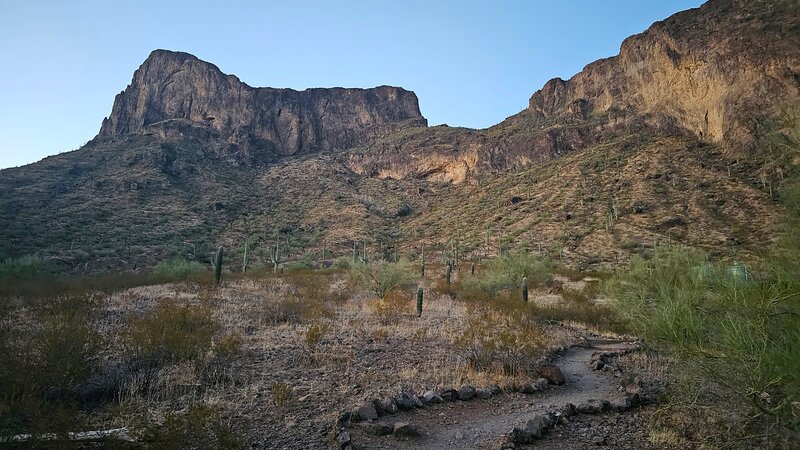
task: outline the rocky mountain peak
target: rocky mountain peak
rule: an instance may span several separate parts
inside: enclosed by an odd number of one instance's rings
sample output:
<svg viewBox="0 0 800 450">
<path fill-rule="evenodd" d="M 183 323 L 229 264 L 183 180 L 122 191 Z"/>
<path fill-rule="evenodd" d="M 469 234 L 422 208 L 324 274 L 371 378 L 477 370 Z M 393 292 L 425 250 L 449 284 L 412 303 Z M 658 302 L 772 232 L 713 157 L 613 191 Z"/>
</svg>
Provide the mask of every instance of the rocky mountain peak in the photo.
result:
<svg viewBox="0 0 800 450">
<path fill-rule="evenodd" d="M 234 154 L 244 154 L 251 158 L 301 154 L 315 151 L 350 148 L 377 137 L 410 126 L 426 126 L 427 122 L 420 113 L 417 96 L 412 92 L 396 87 L 382 86 L 370 89 L 321 88 L 298 91 L 290 89 L 252 88 L 234 76 L 225 74 L 215 66 L 187 53 L 156 49 L 135 72 L 131 84 L 115 98 L 111 115 L 104 120 L 97 138 L 101 140 L 129 134 L 153 134 L 163 138 L 193 138 L 219 143 L 223 152 Z"/>
</svg>

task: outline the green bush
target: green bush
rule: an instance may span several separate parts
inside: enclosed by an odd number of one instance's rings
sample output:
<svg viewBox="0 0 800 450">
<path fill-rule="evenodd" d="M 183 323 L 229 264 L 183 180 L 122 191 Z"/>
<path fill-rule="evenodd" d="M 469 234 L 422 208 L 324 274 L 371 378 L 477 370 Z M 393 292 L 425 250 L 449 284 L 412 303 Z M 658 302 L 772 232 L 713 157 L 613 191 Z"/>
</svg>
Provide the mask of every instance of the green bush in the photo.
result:
<svg viewBox="0 0 800 450">
<path fill-rule="evenodd" d="M 799 432 L 796 401 L 800 401 L 800 268 L 797 258 L 768 257 L 752 279 L 736 276 L 730 264 L 711 264 L 700 251 L 658 247 L 651 259 L 634 258 L 629 269 L 614 276 L 605 285 L 606 292 L 617 304 L 619 313 L 627 319 L 627 325 L 655 346 L 678 356 L 678 364 L 686 370 L 685 376 L 697 378 L 698 382 L 691 385 L 704 390 L 705 380 L 710 380 L 726 394 L 750 406 L 755 414 L 773 416 L 787 427 Z M 796 245 L 794 255 L 800 254 Z"/>
<path fill-rule="evenodd" d="M 185 413 L 174 412 L 167 414 L 163 425 L 154 425 L 147 428 L 142 434 L 142 441 L 146 443 L 145 448 L 164 449 L 232 449 L 243 448 L 242 444 L 236 436 L 231 428 L 223 419 L 220 412 L 220 408 L 203 403 L 196 403 L 189 406 Z"/>
<path fill-rule="evenodd" d="M 530 286 L 541 286 L 552 280 L 551 274 L 555 266 L 548 260 L 523 251 L 508 253 L 487 262 L 480 276 L 466 280 L 465 284 L 472 289 L 479 289 L 495 296 L 502 291 L 508 291 L 512 292 L 521 289 L 522 280 L 526 276 Z"/>
<path fill-rule="evenodd" d="M 165 260 L 158 263 L 153 270 L 154 277 L 160 282 L 165 282 L 185 279 L 192 274 L 207 270 L 203 265 L 195 261 L 189 261 L 179 258 L 172 258 L 174 259 Z"/>
<path fill-rule="evenodd" d="M 57 272 L 56 266 L 44 258 L 38 255 L 26 255 L 18 258 L 10 258 L 6 259 L 0 263 L 0 280 L 26 280 L 50 276 Z"/>
<path fill-rule="evenodd" d="M 414 275 L 404 262 L 397 263 L 380 260 L 366 264 L 361 263 L 353 264 L 351 268 L 351 272 L 354 280 L 364 288 L 375 294 L 380 299 L 384 299 L 388 293 L 409 283 L 414 280 Z"/>
</svg>

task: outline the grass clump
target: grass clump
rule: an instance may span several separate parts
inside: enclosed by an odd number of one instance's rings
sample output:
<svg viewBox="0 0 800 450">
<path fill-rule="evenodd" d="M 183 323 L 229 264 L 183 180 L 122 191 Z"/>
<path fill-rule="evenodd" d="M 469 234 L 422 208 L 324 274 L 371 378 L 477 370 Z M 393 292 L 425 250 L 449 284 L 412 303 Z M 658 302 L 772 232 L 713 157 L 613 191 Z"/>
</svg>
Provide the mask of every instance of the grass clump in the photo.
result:
<svg viewBox="0 0 800 450">
<path fill-rule="evenodd" d="M 238 449 L 244 447 L 222 416 L 220 408 L 204 403 L 195 403 L 190 405 L 185 412 L 172 412 L 167 414 L 163 424 L 149 426 L 142 435 L 141 441 L 145 443 L 145 448 L 161 449 L 165 448 L 176 449 L 180 448 L 203 449 Z"/>
<path fill-rule="evenodd" d="M 0 262 L 0 280 L 5 280 L 14 281 L 35 279 L 52 276 L 57 272 L 57 267 L 46 259 L 38 255 L 27 255 L 17 258 L 9 258 Z"/>
</svg>

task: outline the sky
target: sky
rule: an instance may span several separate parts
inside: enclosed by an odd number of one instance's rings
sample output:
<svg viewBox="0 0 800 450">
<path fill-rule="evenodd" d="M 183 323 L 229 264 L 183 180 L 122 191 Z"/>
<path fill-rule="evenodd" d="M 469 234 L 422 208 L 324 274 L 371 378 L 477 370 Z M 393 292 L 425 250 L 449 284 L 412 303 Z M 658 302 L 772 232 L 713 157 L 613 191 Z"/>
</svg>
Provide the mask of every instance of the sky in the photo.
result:
<svg viewBox="0 0 800 450">
<path fill-rule="evenodd" d="M 622 40 L 679 11 L 699 6 L 701 0 L 565 0 L 473 1 L 469 0 L 335 1 L 310 0 L 274 1 L 188 1 L 0 0 L 0 169 L 31 163 L 51 155 L 78 148 L 97 135 L 102 119 L 110 114 L 114 97 L 130 83 L 134 71 L 155 48 L 189 52 L 254 87 L 286 87 L 290 88 L 399 86 L 415 91 L 428 124 L 486 128 L 526 108 L 531 94 L 553 77 L 568 79 L 594 60 L 618 54 Z"/>
</svg>

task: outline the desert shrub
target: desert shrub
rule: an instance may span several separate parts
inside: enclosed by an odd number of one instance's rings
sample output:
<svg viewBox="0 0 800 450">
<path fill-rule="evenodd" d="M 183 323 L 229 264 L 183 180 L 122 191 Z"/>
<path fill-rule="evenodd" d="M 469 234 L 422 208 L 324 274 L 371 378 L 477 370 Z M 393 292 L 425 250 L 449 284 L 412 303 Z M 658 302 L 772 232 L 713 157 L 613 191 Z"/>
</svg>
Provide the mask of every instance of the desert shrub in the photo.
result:
<svg viewBox="0 0 800 450">
<path fill-rule="evenodd" d="M 331 267 L 335 269 L 339 269 L 348 270 L 351 268 L 351 263 L 352 259 L 348 257 L 338 257 L 333 262 Z"/>
<path fill-rule="evenodd" d="M 76 412 L 83 399 L 83 386 L 98 367 L 98 356 L 101 340 L 90 324 L 98 301 L 92 296 L 77 297 L 60 297 L 27 305 L 25 316 L 18 315 L 7 305 L 0 320 L 0 408 L 0 434 L 68 428 L 79 425 L 80 419 Z"/>
<path fill-rule="evenodd" d="M 523 278 L 527 277 L 530 288 L 552 281 L 552 272 L 554 265 L 548 260 L 522 251 L 512 253 L 507 253 L 487 262 L 483 271 L 479 276 L 465 280 L 466 285 L 473 289 L 480 289 L 492 294 L 497 294 L 502 291 L 515 291 L 520 289 Z"/>
<path fill-rule="evenodd" d="M 800 361 L 797 350 L 800 346 L 800 259 L 768 258 L 753 279 L 736 276 L 728 264 L 713 264 L 699 251 L 658 247 L 650 259 L 634 258 L 629 269 L 614 276 L 606 285 L 607 292 L 616 302 L 621 315 L 628 321 L 627 325 L 644 337 L 652 344 L 677 356 L 682 376 L 695 381 L 682 384 L 691 390 L 706 389 L 707 381 L 712 382 L 724 401 L 733 403 L 731 411 L 739 411 L 741 417 L 773 417 L 787 429 L 798 431 L 797 403 L 800 399 Z"/>
<path fill-rule="evenodd" d="M 35 279 L 54 275 L 57 271 L 57 267 L 46 259 L 38 255 L 27 255 L 17 258 L 9 258 L 0 262 L 0 280 L 14 280 L 14 281 Z"/>
<path fill-rule="evenodd" d="M 313 354 L 316 350 L 324 335 L 328 332 L 330 328 L 326 323 L 316 322 L 311 324 L 305 332 L 303 338 L 306 346 L 306 350 L 309 354 Z"/>
<path fill-rule="evenodd" d="M 454 345 L 472 368 L 479 371 L 486 371 L 509 376 L 526 375 L 536 357 L 548 346 L 548 340 L 539 322 L 530 307 L 508 296 L 495 297 L 491 302 L 484 291 L 471 291 L 464 294 L 468 300 L 466 322 L 453 341 Z"/>
<path fill-rule="evenodd" d="M 175 449 L 232 449 L 243 448 L 242 443 L 238 440 L 231 427 L 224 420 L 218 407 L 202 403 L 196 403 L 189 406 L 185 412 L 170 412 L 166 416 L 163 424 L 150 426 L 145 429 L 140 440 L 145 443 L 146 448 L 160 449 L 164 448 Z"/>
<path fill-rule="evenodd" d="M 411 295 L 398 291 L 391 291 L 385 295 L 385 297 L 368 301 L 368 306 L 373 316 L 383 325 L 397 324 L 404 314 L 410 311 L 412 303 L 412 299 Z"/>
<path fill-rule="evenodd" d="M 133 318 L 129 323 L 124 333 L 127 347 L 133 356 L 148 365 L 157 366 L 196 358 L 207 354 L 212 346 L 212 340 L 219 327 L 212 315 L 212 311 L 206 306 L 181 305 L 172 300 L 163 300 L 155 308 L 141 316 Z"/>
<path fill-rule="evenodd" d="M 192 274 L 205 271 L 207 269 L 202 264 L 196 261 L 187 261 L 181 258 L 175 258 L 167 260 L 163 260 L 156 265 L 153 270 L 153 274 L 156 280 L 160 282 L 164 282 L 185 279 Z"/>
<path fill-rule="evenodd" d="M 280 408 L 286 406 L 290 402 L 292 397 L 293 391 L 292 387 L 288 384 L 284 382 L 273 382 L 271 386 L 271 394 L 274 405 Z"/>
<path fill-rule="evenodd" d="M 385 298 L 389 292 L 402 287 L 411 282 L 414 278 L 413 274 L 403 262 L 397 263 L 380 260 L 367 264 L 354 264 L 351 269 L 352 276 L 357 283 L 381 299 Z"/>
</svg>

